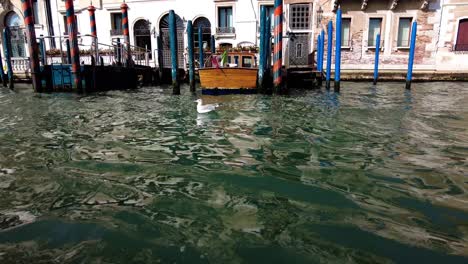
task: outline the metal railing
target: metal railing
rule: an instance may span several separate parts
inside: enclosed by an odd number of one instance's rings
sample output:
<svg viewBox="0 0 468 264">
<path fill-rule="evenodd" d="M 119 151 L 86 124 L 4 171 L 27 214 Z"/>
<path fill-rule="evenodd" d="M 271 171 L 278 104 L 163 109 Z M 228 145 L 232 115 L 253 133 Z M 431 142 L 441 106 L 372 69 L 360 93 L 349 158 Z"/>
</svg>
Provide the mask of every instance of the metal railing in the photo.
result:
<svg viewBox="0 0 468 264">
<path fill-rule="evenodd" d="M 111 29 L 110 31 L 110 35 L 113 36 L 118 36 L 123 35 L 123 30 L 121 29 Z"/>
<path fill-rule="evenodd" d="M 216 30 L 216 34 L 222 35 L 231 34 L 235 34 L 235 27 L 217 27 Z"/>
<path fill-rule="evenodd" d="M 80 53 L 80 64 L 92 64 L 92 58 L 94 58 L 96 64 L 113 65 L 118 64 L 118 56 L 120 53 L 121 63 L 125 62 L 127 55 L 127 47 L 124 42 L 119 43 L 115 38 L 111 44 L 99 43 L 97 37 L 87 34 L 85 35 L 78 35 L 78 39 L 80 39 L 79 47 Z M 69 64 L 67 52 L 64 46 L 69 36 L 43 36 L 38 38 L 38 40 L 45 39 L 59 39 L 60 44 L 59 49 L 54 51 L 50 50 L 46 53 L 46 59 L 45 57 L 46 64 Z M 133 65 L 139 65 L 150 66 L 151 51 L 148 49 L 130 45 Z M 84 38 L 91 38 L 91 41 L 83 41 Z M 90 44 L 81 44 L 84 42 Z M 29 61 L 29 57 L 25 59 Z M 25 63 L 17 63 L 21 65 Z"/>
</svg>

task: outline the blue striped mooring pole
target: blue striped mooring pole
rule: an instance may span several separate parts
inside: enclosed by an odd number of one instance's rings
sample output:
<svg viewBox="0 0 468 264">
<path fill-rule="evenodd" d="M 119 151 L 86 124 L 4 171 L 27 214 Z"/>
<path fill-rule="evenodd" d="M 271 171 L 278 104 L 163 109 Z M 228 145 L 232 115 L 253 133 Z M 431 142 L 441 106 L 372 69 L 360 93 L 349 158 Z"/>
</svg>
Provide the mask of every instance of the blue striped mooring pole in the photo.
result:
<svg viewBox="0 0 468 264">
<path fill-rule="evenodd" d="M 410 48 L 409 58 L 407 75 L 406 82 L 406 89 L 411 89 L 412 76 L 413 72 L 414 59 L 415 47 L 416 43 L 417 27 L 417 21 L 413 22 L 412 27 L 411 37 Z"/>
<path fill-rule="evenodd" d="M 171 58 L 172 67 L 171 70 L 172 82 L 173 94 L 175 95 L 179 95 L 180 93 L 180 85 L 178 79 L 178 56 L 177 37 L 176 20 L 176 16 L 174 10 L 170 10 L 169 13 L 169 38 L 170 42 Z"/>
<path fill-rule="evenodd" d="M 187 32 L 188 48 L 188 52 L 189 72 L 189 81 L 190 91 L 195 92 L 195 79 L 194 58 L 194 37 L 192 21 L 190 19 L 187 23 Z"/>
<path fill-rule="evenodd" d="M 378 78 L 379 62 L 380 46 L 380 42 L 381 38 L 380 34 L 377 34 L 376 39 L 375 57 L 374 72 L 374 77 L 373 84 L 376 85 L 377 83 Z"/>
<path fill-rule="evenodd" d="M 282 87 L 282 52 L 283 46 L 282 42 L 283 26 L 283 0 L 275 0 L 274 5 L 274 57 L 273 74 L 274 92 L 279 92 Z"/>
<path fill-rule="evenodd" d="M 204 56 L 203 39 L 203 34 L 202 28 L 201 25 L 198 29 L 198 34 L 199 52 L 199 69 L 204 68 Z"/>
<path fill-rule="evenodd" d="M 14 89 L 13 77 L 13 73 L 11 59 L 12 50 L 11 45 L 11 33 L 9 27 L 5 27 L 3 31 L 4 46 L 4 50 L 5 58 L 7 66 L 8 84 L 8 88 L 10 89 Z"/>
<path fill-rule="evenodd" d="M 260 18 L 260 46 L 259 55 L 258 76 L 258 81 L 257 85 L 259 90 L 263 89 L 264 80 L 265 66 L 265 56 L 266 52 L 265 47 L 266 49 L 265 40 L 266 42 L 265 35 L 266 12 L 266 8 L 263 4 L 261 7 Z"/>
<path fill-rule="evenodd" d="M 326 82 L 326 88 L 327 90 L 330 89 L 331 69 L 332 52 L 333 36 L 333 25 L 332 21 L 329 21 L 328 26 L 328 34 L 327 53 L 327 63 Z"/>
<path fill-rule="evenodd" d="M 336 18 L 336 42 L 335 47 L 336 45 L 335 52 L 335 80 L 334 91 L 339 93 L 340 89 L 340 85 L 341 63 L 341 57 L 342 35 L 342 13 L 341 8 L 338 8 Z"/>
</svg>

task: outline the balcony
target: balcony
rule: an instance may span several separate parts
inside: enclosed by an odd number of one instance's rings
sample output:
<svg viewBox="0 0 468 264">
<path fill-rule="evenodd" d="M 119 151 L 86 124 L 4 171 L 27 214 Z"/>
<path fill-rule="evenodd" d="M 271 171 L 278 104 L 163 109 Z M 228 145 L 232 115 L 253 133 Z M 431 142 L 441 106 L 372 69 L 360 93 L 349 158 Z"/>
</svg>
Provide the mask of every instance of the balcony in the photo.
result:
<svg viewBox="0 0 468 264">
<path fill-rule="evenodd" d="M 235 37 L 235 28 L 233 27 L 217 27 L 216 30 L 216 36 L 219 37 Z"/>
<path fill-rule="evenodd" d="M 123 35 L 123 30 L 121 29 L 111 29 L 110 31 L 110 35 L 113 36 L 119 36 Z"/>
</svg>

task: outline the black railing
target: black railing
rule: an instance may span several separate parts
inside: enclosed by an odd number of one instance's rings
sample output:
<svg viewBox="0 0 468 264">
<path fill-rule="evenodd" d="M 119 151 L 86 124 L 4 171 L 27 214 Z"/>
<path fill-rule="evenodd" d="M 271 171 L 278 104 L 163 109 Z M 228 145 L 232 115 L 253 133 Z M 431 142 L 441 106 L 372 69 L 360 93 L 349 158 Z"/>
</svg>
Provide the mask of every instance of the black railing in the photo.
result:
<svg viewBox="0 0 468 264">
<path fill-rule="evenodd" d="M 111 29 L 110 31 L 110 35 L 112 36 L 123 35 L 123 30 L 121 29 Z"/>
<path fill-rule="evenodd" d="M 456 44 L 453 49 L 453 51 L 468 51 L 468 44 Z"/>
<path fill-rule="evenodd" d="M 216 34 L 222 35 L 223 34 L 235 34 L 235 28 L 233 27 L 217 27 L 216 30 Z"/>
</svg>

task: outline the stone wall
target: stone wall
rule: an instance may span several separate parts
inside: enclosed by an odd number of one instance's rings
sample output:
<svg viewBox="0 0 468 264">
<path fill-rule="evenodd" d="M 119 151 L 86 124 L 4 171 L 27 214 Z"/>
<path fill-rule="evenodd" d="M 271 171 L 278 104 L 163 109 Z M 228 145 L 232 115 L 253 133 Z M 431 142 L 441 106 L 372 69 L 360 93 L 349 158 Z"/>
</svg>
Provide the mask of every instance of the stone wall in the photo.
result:
<svg viewBox="0 0 468 264">
<path fill-rule="evenodd" d="M 372 68 L 374 63 L 375 49 L 368 47 L 368 43 L 369 18 L 382 18 L 380 61 L 382 68 L 397 69 L 403 68 L 407 65 L 409 48 L 397 48 L 398 25 L 400 17 L 409 17 L 418 22 L 418 26 L 417 45 L 415 55 L 415 68 L 424 68 L 433 69 L 436 61 L 436 48 L 440 14 L 435 4 L 424 10 L 421 9 L 423 1 L 399 1 L 397 6 L 391 10 L 391 5 L 392 1 L 382 1 L 370 0 L 364 10 L 362 9 L 362 1 L 342 1 L 341 6 L 344 18 L 351 18 L 350 35 L 350 46 L 342 49 L 342 60 L 343 68 L 362 69 Z M 323 5 L 324 13 L 321 24 L 315 34 L 315 40 L 322 27 L 326 31 L 326 27 L 329 20 L 333 21 L 335 27 L 335 14 L 332 9 L 333 5 Z"/>
</svg>

